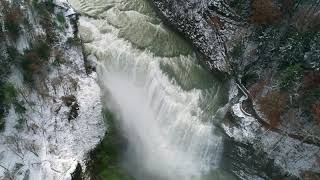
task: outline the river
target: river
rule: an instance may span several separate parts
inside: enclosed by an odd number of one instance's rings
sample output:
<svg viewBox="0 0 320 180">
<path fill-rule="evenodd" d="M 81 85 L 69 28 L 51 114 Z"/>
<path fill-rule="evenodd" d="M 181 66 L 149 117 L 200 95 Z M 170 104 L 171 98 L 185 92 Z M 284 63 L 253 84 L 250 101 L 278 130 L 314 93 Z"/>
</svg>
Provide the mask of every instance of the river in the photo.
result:
<svg viewBox="0 0 320 180">
<path fill-rule="evenodd" d="M 220 122 L 219 118 L 228 99 L 228 83 L 219 81 L 199 64 L 200 60 L 188 43 L 178 34 L 165 26 L 154 10 L 150 2 L 146 0 L 69 0 L 76 10 L 82 14 L 79 29 L 85 44 L 85 51 L 89 61 L 96 62 L 99 83 L 103 92 L 103 99 L 106 108 L 114 115 L 117 126 L 117 130 L 125 138 L 126 144 L 121 151 L 121 159 L 119 167 L 135 180 L 233 180 L 232 174 L 220 169 L 224 141 L 223 134 L 216 125 Z M 112 179 L 108 172 L 102 179 Z"/>
</svg>

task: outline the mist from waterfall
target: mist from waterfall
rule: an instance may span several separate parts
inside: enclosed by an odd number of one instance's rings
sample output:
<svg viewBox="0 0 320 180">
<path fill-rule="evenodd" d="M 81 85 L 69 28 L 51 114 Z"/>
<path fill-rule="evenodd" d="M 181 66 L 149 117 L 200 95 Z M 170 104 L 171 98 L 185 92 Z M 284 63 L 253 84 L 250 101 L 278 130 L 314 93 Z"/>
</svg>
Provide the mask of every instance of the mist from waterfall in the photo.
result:
<svg viewBox="0 0 320 180">
<path fill-rule="evenodd" d="M 214 127 L 211 121 L 206 122 L 202 121 L 202 115 L 203 111 L 199 107 L 199 101 L 201 97 L 201 91 L 196 89 L 189 91 L 185 91 L 168 79 L 166 75 L 162 73 L 156 60 L 152 60 L 150 56 L 136 56 L 129 51 L 125 51 L 123 55 L 117 56 L 110 61 L 102 63 L 98 68 L 100 82 L 109 95 L 107 105 L 115 113 L 119 115 L 119 121 L 121 129 L 129 143 L 125 156 L 126 158 L 124 164 L 130 170 L 135 172 L 139 179 L 194 179 L 191 177 L 198 177 L 216 167 L 221 156 L 222 145 L 221 137 L 214 135 Z"/>
</svg>

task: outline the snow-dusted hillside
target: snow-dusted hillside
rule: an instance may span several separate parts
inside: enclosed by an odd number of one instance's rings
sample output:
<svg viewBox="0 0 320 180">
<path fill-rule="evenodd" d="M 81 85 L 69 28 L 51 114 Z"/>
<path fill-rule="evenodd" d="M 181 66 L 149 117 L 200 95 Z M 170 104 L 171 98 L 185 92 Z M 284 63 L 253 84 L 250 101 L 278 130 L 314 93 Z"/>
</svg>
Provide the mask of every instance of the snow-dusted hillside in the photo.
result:
<svg viewBox="0 0 320 180">
<path fill-rule="evenodd" d="M 14 86 L 17 101 L 23 105 L 23 113 L 17 112 L 17 108 L 11 104 L 4 120 L 4 128 L 0 134 L 0 179 L 31 179 L 29 180 L 71 179 L 71 175 L 79 163 L 83 166 L 86 153 L 92 149 L 101 139 L 105 132 L 105 127 L 102 116 L 102 107 L 100 99 L 100 89 L 96 82 L 96 73 L 86 74 L 85 65 L 81 45 L 71 41 L 77 39 L 77 35 L 74 35 L 75 29 L 74 21 L 76 16 L 73 10 L 66 1 L 56 1 L 54 7 L 53 15 L 49 17 L 53 19 L 54 28 L 52 30 L 55 34 L 56 41 L 49 46 L 55 50 L 51 50 L 48 64 L 41 68 L 46 69 L 46 73 L 39 73 L 33 76 L 34 82 L 32 87 L 24 81 L 24 75 L 20 68 L 10 64 L 11 69 L 6 81 Z M 26 52 L 26 49 L 30 48 L 31 42 L 36 41 L 35 37 L 47 37 L 47 33 L 39 23 L 39 19 L 36 14 L 30 6 L 26 6 L 26 2 L 20 2 L 19 6 L 21 7 L 23 14 L 28 19 L 31 26 L 31 30 L 27 30 L 23 25 L 17 40 L 10 39 L 6 34 L 5 24 L 2 15 L 0 18 L 5 35 L 0 46 L 6 47 L 9 45 L 16 48 L 22 54 Z M 64 16 L 65 20 L 65 28 L 58 27 L 62 24 L 55 19 L 56 15 Z M 53 62 L 58 61 L 54 53 L 59 52 L 59 58 L 64 60 L 57 65 Z M 6 2 L 1 0 L 0 4 Z M 63 16 L 58 18 L 63 20 Z"/>
</svg>

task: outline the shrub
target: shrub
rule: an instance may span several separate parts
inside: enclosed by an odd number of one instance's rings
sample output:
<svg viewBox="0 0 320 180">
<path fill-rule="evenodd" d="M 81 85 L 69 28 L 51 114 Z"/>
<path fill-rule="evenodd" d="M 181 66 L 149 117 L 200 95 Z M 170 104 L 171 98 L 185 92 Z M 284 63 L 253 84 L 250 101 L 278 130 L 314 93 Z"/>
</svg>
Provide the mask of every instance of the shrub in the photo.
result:
<svg viewBox="0 0 320 180">
<path fill-rule="evenodd" d="M 263 80 L 253 85 L 249 90 L 250 94 L 254 99 L 257 98 L 260 93 L 261 93 L 268 82 L 270 80 L 265 79 L 267 80 Z"/>
<path fill-rule="evenodd" d="M 0 53 L 0 75 L 1 79 L 0 82 L 1 84 L 2 80 L 6 80 L 4 79 L 9 75 L 10 71 L 11 62 L 9 61 L 8 60 L 8 56 L 7 56 L 8 54 L 4 52 Z M 1 42 L 1 38 L 0 40 Z"/>
<path fill-rule="evenodd" d="M 51 47 L 44 41 L 39 41 L 31 46 L 30 49 L 24 50 L 24 54 L 20 54 L 15 48 L 11 47 L 7 47 L 7 52 L 9 60 L 10 61 L 20 68 L 23 75 L 24 81 L 29 83 L 33 82 L 33 75 L 37 74 L 38 73 L 43 72 L 43 68 L 44 68 L 46 64 L 48 64 L 51 52 Z"/>
<path fill-rule="evenodd" d="M 301 7 L 298 11 L 294 16 L 292 20 L 292 21 L 295 26 L 299 31 L 314 30 L 318 30 L 320 27 L 320 16 L 318 12 L 319 10 L 319 6 L 308 5 L 310 6 L 305 6 Z"/>
<path fill-rule="evenodd" d="M 20 55 L 20 54 L 15 47 L 9 46 L 7 48 L 8 59 L 9 58 L 8 60 L 12 62 L 15 62 L 17 57 Z"/>
<path fill-rule="evenodd" d="M 57 67 L 66 62 L 65 61 L 62 57 L 57 56 L 51 64 L 52 65 Z"/>
<path fill-rule="evenodd" d="M 320 88 L 320 72 L 318 71 L 309 71 L 304 74 L 302 83 L 303 85 L 300 90 L 301 92 L 302 90 L 302 94 L 307 95 L 317 95 Z"/>
<path fill-rule="evenodd" d="M 2 26 L 0 26 L 0 38 L 1 40 L 6 36 L 4 34 L 4 30 Z"/>
<path fill-rule="evenodd" d="M 2 88 L 2 93 L 4 94 L 4 98 L 3 101 L 8 108 L 12 103 L 14 103 L 16 100 L 17 94 L 18 94 L 13 84 L 6 82 Z"/>
<path fill-rule="evenodd" d="M 243 84 L 244 85 L 247 87 L 249 87 L 255 83 L 259 80 L 259 78 L 258 74 L 251 72 L 247 71 L 243 76 L 241 79 L 241 81 Z"/>
<path fill-rule="evenodd" d="M 221 21 L 219 16 L 212 16 L 210 19 L 210 23 L 217 29 L 219 30 L 224 28 L 224 23 Z"/>
<path fill-rule="evenodd" d="M 3 89 L 4 84 L 0 79 L 0 132 L 4 130 L 5 124 L 5 122 L 3 118 L 5 117 L 7 111 L 7 107 L 5 106 L 4 101 L 5 97 Z"/>
<path fill-rule="evenodd" d="M 6 116 L 11 106 L 15 101 L 16 103 L 17 92 L 15 88 L 11 83 L 5 82 L 0 81 L 0 131 L 3 131 L 5 126 L 5 122 L 3 118 Z"/>
<path fill-rule="evenodd" d="M 260 107 L 261 112 L 265 115 L 269 122 L 271 128 L 275 128 L 279 126 L 281 122 L 281 116 L 284 111 L 285 108 L 284 108 L 288 100 L 287 94 L 277 91 L 271 91 L 265 96 L 260 99 Z"/>
<path fill-rule="evenodd" d="M 32 6 L 37 10 L 38 10 L 39 13 L 43 15 L 43 13 L 52 13 L 54 12 L 54 8 L 55 6 L 53 0 L 47 0 L 43 1 L 39 0 L 32 0 Z"/>
<path fill-rule="evenodd" d="M 39 72 L 40 70 L 41 60 L 39 56 L 34 52 L 27 52 L 21 59 L 21 66 L 23 70 L 28 72 L 35 73 Z"/>
<path fill-rule="evenodd" d="M 263 24 L 273 24 L 277 23 L 281 20 L 282 16 L 282 12 L 281 12 L 279 7 L 276 6 L 272 0 L 253 0 L 252 5 L 251 3 L 252 10 L 252 14 L 250 18 L 250 21 L 254 24 L 260 25 Z"/>
<path fill-rule="evenodd" d="M 224 1 L 228 3 L 229 3 L 229 7 L 231 7 L 234 11 L 235 12 L 239 15 L 239 17 L 243 18 L 245 20 L 246 18 L 247 20 L 249 16 L 250 18 L 251 10 L 251 1 L 253 0 L 230 0 L 232 1 L 228 0 L 230 1 Z"/>
<path fill-rule="evenodd" d="M 81 45 L 81 39 L 77 37 L 72 38 L 74 37 L 69 37 L 66 42 L 68 44 L 72 45 L 77 46 Z"/>
<path fill-rule="evenodd" d="M 22 130 L 26 121 L 27 120 L 23 118 L 19 118 L 16 125 L 14 127 L 18 130 Z"/>
<path fill-rule="evenodd" d="M 22 9 L 15 7 L 17 8 L 13 8 L 9 9 L 5 15 L 4 21 L 5 29 L 10 33 L 8 34 L 14 37 L 17 37 L 19 34 L 21 30 L 21 28 L 20 26 L 23 21 L 23 14 L 21 10 Z"/>
<path fill-rule="evenodd" d="M 24 107 L 24 103 L 22 102 L 15 101 L 13 105 L 14 105 L 15 112 L 19 114 L 24 114 L 25 113 L 27 109 Z"/>
<path fill-rule="evenodd" d="M 23 71 L 24 79 L 24 80 L 28 82 L 32 82 L 33 80 L 33 75 L 38 73 L 42 71 L 45 64 L 46 65 L 47 64 L 50 57 L 51 48 L 45 43 L 46 42 L 41 41 L 34 45 L 33 45 L 31 49 L 25 51 L 23 55 L 19 58 L 19 64 Z"/>
<path fill-rule="evenodd" d="M 33 46 L 33 51 L 37 53 L 38 56 L 44 60 L 48 61 L 47 60 L 49 59 L 51 50 L 49 46 L 46 42 L 42 41 L 38 42 L 40 43 L 35 44 L 34 48 Z"/>
<path fill-rule="evenodd" d="M 50 64 L 54 66 L 59 66 L 64 63 L 65 63 L 65 60 L 63 56 L 63 52 L 57 48 L 54 48 L 52 51 L 52 55 L 54 58 L 53 62 Z"/>
<path fill-rule="evenodd" d="M 318 102 L 312 105 L 312 113 L 315 121 L 320 125 L 320 102 Z"/>
<path fill-rule="evenodd" d="M 302 171 L 301 174 L 302 178 L 306 180 L 320 180 L 320 174 L 316 172 L 308 171 Z"/>
<path fill-rule="evenodd" d="M 279 57 L 280 62 L 279 64 L 279 68 L 283 70 L 283 69 L 287 68 L 287 66 L 298 64 L 302 64 L 306 66 L 311 66 L 307 64 L 309 60 L 305 59 L 306 58 L 310 59 L 311 60 L 313 56 L 309 57 L 310 56 L 306 56 L 305 57 L 306 53 L 310 54 L 310 52 L 317 51 L 316 49 L 312 49 L 314 39 L 317 37 L 317 33 L 313 31 L 309 31 L 301 32 L 297 31 L 297 29 L 293 28 L 289 28 L 285 34 L 281 36 L 279 47 L 279 51 L 275 54 L 274 55 L 275 57 Z"/>
<path fill-rule="evenodd" d="M 230 54 L 232 58 L 237 59 L 241 57 L 241 55 L 242 57 L 245 51 L 245 47 L 242 41 L 241 41 L 237 43 L 233 48 Z"/>
<path fill-rule="evenodd" d="M 0 132 L 4 131 L 5 127 L 5 121 L 4 121 L 2 113 L 0 112 L 0 116 L 1 114 L 0 119 Z M 1 111 L 1 108 L 0 110 Z"/>
<path fill-rule="evenodd" d="M 60 24 L 64 25 L 66 22 L 65 16 L 61 13 L 57 14 L 57 19 Z"/>
<path fill-rule="evenodd" d="M 302 79 L 303 70 L 302 66 L 299 64 L 289 65 L 282 73 L 281 71 L 280 78 L 280 86 L 283 88 L 289 88 L 293 86 L 301 77 Z"/>
<path fill-rule="evenodd" d="M 50 13 L 54 13 L 54 9 L 55 5 L 53 1 L 55 0 L 46 0 L 45 3 L 46 8 Z"/>
<path fill-rule="evenodd" d="M 311 95 L 317 98 L 320 98 L 320 88 L 317 88 L 313 90 Z"/>
<path fill-rule="evenodd" d="M 294 4 L 293 0 L 283 0 L 282 3 L 282 7 L 284 12 L 288 14 L 290 15 L 288 16 L 291 16 L 293 12 Z"/>
<path fill-rule="evenodd" d="M 34 10 L 38 12 L 37 16 L 38 15 L 40 20 L 39 22 L 46 34 L 46 41 L 51 44 L 57 41 L 57 36 L 54 30 L 55 25 L 52 19 L 52 15 L 54 12 L 54 8 L 55 6 L 52 0 L 41 1 L 33 0 L 32 5 L 34 8 Z"/>
</svg>

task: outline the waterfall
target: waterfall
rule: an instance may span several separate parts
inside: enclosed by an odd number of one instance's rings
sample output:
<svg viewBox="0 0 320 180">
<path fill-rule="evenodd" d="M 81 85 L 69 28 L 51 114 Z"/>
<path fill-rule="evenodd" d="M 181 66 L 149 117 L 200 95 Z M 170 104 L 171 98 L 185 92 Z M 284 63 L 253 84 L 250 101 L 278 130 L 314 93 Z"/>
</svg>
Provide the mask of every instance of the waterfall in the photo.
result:
<svg viewBox="0 0 320 180">
<path fill-rule="evenodd" d="M 101 1 L 95 4 L 88 0 L 70 0 L 80 12 L 96 18 L 80 17 L 80 30 L 85 40 L 85 48 L 89 61 L 95 61 L 97 65 L 97 72 L 100 85 L 105 94 L 104 98 L 107 108 L 119 117 L 117 121 L 124 136 L 128 141 L 128 145 L 123 157 L 123 165 L 137 180 L 175 180 L 179 179 L 186 180 L 197 180 L 218 167 L 223 149 L 223 141 L 221 136 L 216 132 L 214 115 L 223 102 L 223 85 L 217 81 L 197 63 L 196 56 L 181 38 L 174 33 L 164 27 L 154 15 L 149 13 L 145 1 L 139 0 L 128 2 L 124 0 L 113 1 L 109 0 Z"/>
<path fill-rule="evenodd" d="M 130 154 L 128 157 L 133 157 L 134 162 L 127 163 L 137 163 L 134 167 L 138 167 L 150 174 L 158 173 L 155 176 L 164 176 L 163 179 L 175 179 L 185 177 L 199 176 L 217 165 L 221 152 L 221 137 L 213 135 L 214 127 L 211 122 L 202 122 L 202 110 L 199 106 L 199 101 L 201 97 L 201 91 L 196 89 L 189 91 L 185 91 L 168 79 L 168 78 L 161 70 L 157 60 L 161 60 L 146 54 L 134 54 L 131 50 L 121 51 L 116 51 L 117 48 L 112 48 L 113 55 L 111 57 L 110 61 L 103 61 L 98 67 L 99 78 L 102 85 L 109 95 L 109 108 L 120 115 L 121 127 L 125 135 L 129 142 Z"/>
</svg>

